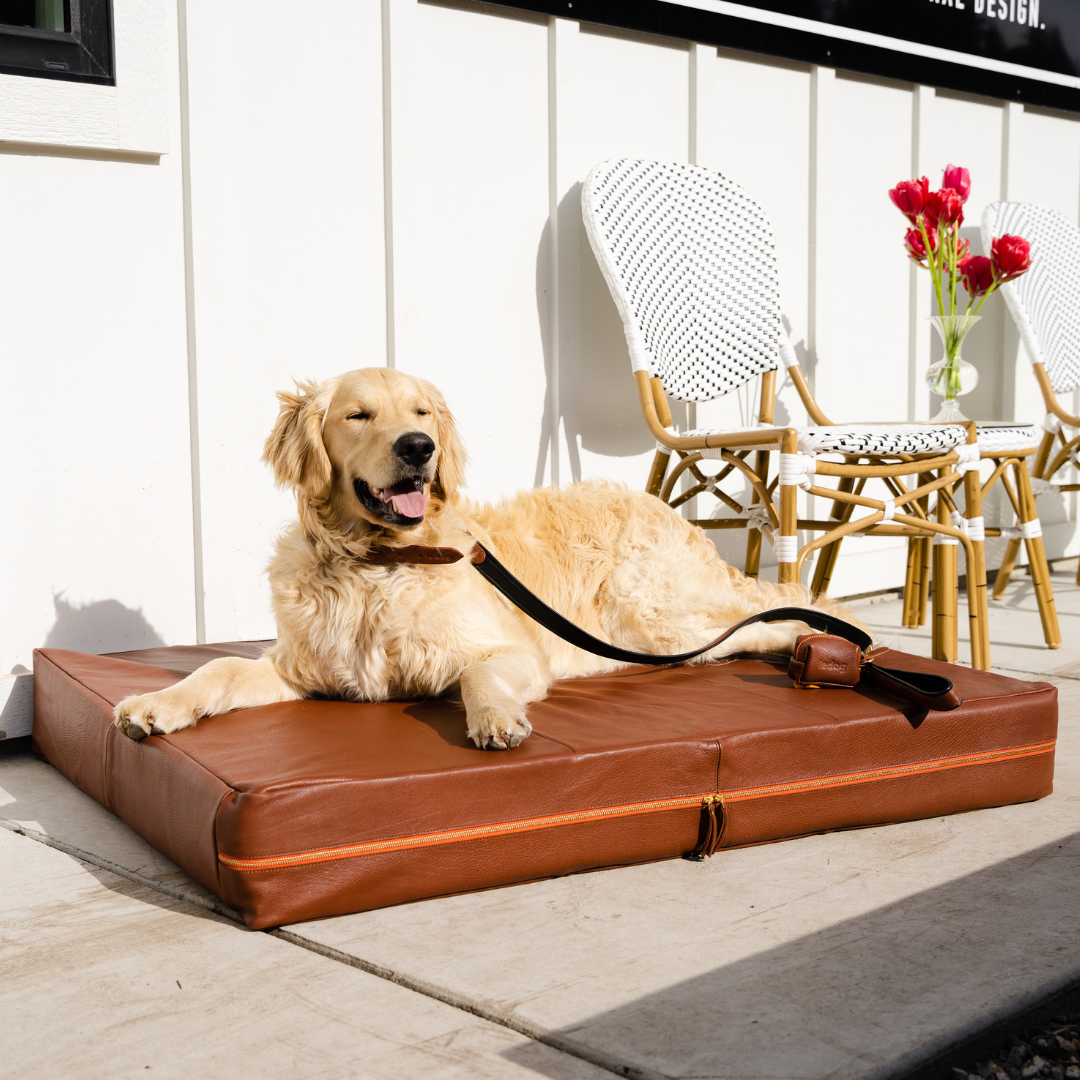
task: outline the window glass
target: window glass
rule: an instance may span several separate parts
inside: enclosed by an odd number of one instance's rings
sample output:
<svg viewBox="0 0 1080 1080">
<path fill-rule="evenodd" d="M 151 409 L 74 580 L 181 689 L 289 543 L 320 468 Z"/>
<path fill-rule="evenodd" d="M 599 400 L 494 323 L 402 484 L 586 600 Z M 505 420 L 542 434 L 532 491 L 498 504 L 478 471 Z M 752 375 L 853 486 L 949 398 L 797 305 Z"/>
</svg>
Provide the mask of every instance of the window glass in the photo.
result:
<svg viewBox="0 0 1080 1080">
<path fill-rule="evenodd" d="M 0 0 L 0 24 L 44 30 L 52 30 L 64 32 L 67 28 L 66 0 Z"/>
</svg>

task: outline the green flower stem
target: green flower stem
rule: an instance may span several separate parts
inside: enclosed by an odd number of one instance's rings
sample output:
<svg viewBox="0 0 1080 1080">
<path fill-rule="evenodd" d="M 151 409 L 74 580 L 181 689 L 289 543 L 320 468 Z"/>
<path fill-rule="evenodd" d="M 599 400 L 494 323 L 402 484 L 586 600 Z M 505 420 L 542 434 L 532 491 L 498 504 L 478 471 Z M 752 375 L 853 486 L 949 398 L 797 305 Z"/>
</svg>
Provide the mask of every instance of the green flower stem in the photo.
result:
<svg viewBox="0 0 1080 1080">
<path fill-rule="evenodd" d="M 950 314 L 956 316 L 956 287 L 957 269 L 959 246 L 959 229 L 958 225 L 954 224 L 951 229 L 952 249 L 950 263 Z"/>
<path fill-rule="evenodd" d="M 925 223 L 920 213 L 919 220 L 919 225 L 924 244 L 924 249 L 927 254 L 927 260 L 939 306 L 939 312 L 944 313 L 943 295 L 942 293 L 940 271 L 937 265 L 935 253 L 931 248 Z"/>
<path fill-rule="evenodd" d="M 1002 282 L 1002 278 L 996 278 L 991 285 L 979 300 L 978 305 L 971 312 L 971 305 L 974 301 L 974 297 L 969 303 L 969 312 L 973 315 L 977 315 L 986 300 L 998 287 Z"/>
</svg>

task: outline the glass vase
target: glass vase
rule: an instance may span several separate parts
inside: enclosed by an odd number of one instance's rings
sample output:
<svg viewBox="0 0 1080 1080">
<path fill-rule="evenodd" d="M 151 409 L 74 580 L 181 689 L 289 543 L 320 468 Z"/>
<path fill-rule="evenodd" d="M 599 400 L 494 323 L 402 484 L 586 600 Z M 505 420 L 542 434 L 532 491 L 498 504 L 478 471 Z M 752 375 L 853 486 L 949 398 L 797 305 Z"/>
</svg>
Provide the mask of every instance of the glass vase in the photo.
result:
<svg viewBox="0 0 1080 1080">
<path fill-rule="evenodd" d="M 930 320 L 941 338 L 944 348 L 944 357 L 927 370 L 926 381 L 930 391 L 945 397 L 940 410 L 930 422 L 947 423 L 967 420 L 959 408 L 957 398 L 974 390 L 978 382 L 978 370 L 959 355 L 965 338 L 982 316 L 964 315 L 933 316 Z"/>
</svg>

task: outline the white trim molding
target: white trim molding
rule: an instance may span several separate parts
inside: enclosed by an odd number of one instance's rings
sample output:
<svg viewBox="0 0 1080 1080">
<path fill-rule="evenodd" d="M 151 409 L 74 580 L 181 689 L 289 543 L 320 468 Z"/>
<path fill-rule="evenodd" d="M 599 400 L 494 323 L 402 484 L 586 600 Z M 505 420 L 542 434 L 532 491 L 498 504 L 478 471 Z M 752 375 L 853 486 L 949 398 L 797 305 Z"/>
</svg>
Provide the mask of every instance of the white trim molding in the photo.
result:
<svg viewBox="0 0 1080 1080">
<path fill-rule="evenodd" d="M 0 74 L 0 141 L 73 148 L 108 150 L 157 155 L 169 153 L 167 12 L 166 0 L 113 0 L 113 15 L 116 81 L 115 87 L 21 75 Z"/>
</svg>

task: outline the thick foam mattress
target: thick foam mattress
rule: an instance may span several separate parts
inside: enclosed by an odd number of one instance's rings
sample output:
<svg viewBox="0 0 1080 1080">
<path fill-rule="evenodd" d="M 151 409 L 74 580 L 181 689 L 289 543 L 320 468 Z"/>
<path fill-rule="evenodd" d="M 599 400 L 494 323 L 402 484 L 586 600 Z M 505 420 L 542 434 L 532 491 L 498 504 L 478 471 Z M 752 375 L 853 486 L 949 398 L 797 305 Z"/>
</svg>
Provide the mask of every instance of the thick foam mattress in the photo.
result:
<svg viewBox="0 0 1080 1080">
<path fill-rule="evenodd" d="M 679 668 L 629 668 L 612 675 L 556 683 L 546 700 L 529 708 L 534 734 L 510 752 L 479 751 L 467 739 L 463 708 L 442 699 L 363 704 L 310 700 L 234 711 L 175 734 L 132 742 L 112 726 L 111 708 L 128 694 L 162 689 L 218 655 L 259 656 L 266 642 L 152 649 L 103 657 L 49 648 L 35 653 L 35 751 L 258 928 L 593 869 L 678 857 L 705 846 L 717 850 L 829 830 L 897 822 L 1037 799 L 1051 793 L 1058 710 L 1055 687 L 891 653 L 886 665 L 947 674 L 963 693 L 964 703 L 953 712 L 927 712 L 865 686 L 852 690 L 804 690 L 794 687 L 783 666 L 753 659 Z"/>
</svg>

